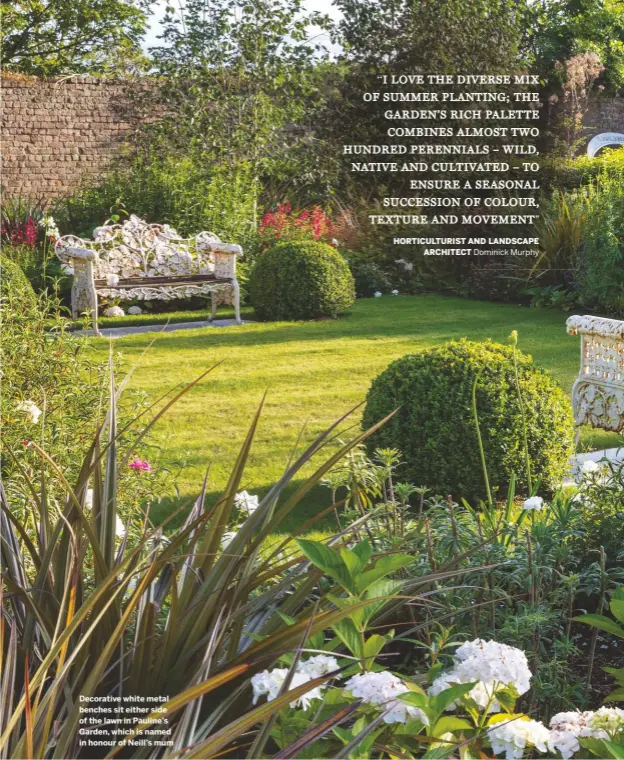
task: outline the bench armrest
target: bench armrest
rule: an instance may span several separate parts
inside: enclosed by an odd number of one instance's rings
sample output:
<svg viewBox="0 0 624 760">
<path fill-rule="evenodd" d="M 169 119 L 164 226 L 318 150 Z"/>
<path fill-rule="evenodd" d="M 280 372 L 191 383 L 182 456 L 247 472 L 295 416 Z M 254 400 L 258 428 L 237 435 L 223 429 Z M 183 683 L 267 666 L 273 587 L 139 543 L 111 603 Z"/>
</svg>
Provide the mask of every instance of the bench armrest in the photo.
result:
<svg viewBox="0 0 624 760">
<path fill-rule="evenodd" d="M 238 256 L 242 256 L 243 252 L 240 245 L 223 243 L 219 241 L 201 241 L 198 246 L 198 250 L 209 251 L 217 253 L 228 254 Z"/>
<path fill-rule="evenodd" d="M 98 257 L 95 251 L 87 249 L 70 247 L 70 248 L 65 249 L 65 253 L 68 258 L 79 259 L 81 260 L 95 262 L 98 258 Z"/>
</svg>

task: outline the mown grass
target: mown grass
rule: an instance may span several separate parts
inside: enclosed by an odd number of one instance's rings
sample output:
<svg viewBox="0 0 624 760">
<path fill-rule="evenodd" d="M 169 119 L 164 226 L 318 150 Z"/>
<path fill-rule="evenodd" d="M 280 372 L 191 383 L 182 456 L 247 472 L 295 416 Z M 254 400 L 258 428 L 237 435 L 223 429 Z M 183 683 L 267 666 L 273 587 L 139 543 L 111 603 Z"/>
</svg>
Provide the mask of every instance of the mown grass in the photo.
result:
<svg viewBox="0 0 624 760">
<path fill-rule="evenodd" d="M 197 493 L 209 466 L 209 491 L 215 495 L 223 488 L 253 414 L 267 390 L 266 403 L 247 470 L 245 489 L 261 494 L 281 475 L 302 432 L 306 442 L 365 399 L 371 380 L 393 360 L 405 354 L 452 339 L 492 340 L 504 343 L 513 328 L 519 331 L 519 347 L 552 373 L 568 393 L 578 370 L 578 339 L 565 334 L 565 313 L 433 295 L 376 298 L 357 301 L 350 313 L 337 320 L 294 323 L 250 323 L 225 329 L 204 328 L 158 335 L 155 342 L 134 373 L 131 385 L 145 390 L 154 399 L 176 384 L 188 383 L 213 364 L 221 364 L 174 407 L 155 430 L 159 451 L 144 452 L 158 467 L 166 467 L 177 475 L 179 494 L 174 500 L 165 498 L 158 509 L 162 515 L 176 503 Z M 116 339 L 113 345 L 129 367 L 155 338 L 150 333 Z M 308 496 L 304 509 L 284 527 L 287 531 L 329 505 L 329 491 L 319 488 Z M 618 443 L 619 437 L 592 431 L 582 431 L 581 448 L 597 448 Z M 108 350 L 106 340 L 93 340 L 94 350 L 103 355 Z M 351 419 L 358 429 L 361 409 Z M 329 516 L 319 528 L 332 524 Z"/>
</svg>

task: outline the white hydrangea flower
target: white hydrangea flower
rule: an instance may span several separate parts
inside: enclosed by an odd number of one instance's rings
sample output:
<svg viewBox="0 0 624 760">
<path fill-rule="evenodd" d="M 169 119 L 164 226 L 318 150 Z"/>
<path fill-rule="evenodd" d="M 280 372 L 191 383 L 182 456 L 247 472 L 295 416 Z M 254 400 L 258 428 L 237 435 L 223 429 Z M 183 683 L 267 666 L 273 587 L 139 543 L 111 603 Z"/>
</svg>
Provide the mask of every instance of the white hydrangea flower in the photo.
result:
<svg viewBox="0 0 624 760">
<path fill-rule="evenodd" d="M 114 287 L 118 285 L 120 279 L 118 275 L 114 273 L 108 273 L 106 276 L 106 282 L 109 287 Z"/>
<path fill-rule="evenodd" d="M 109 306 L 104 312 L 104 316 L 109 317 L 121 317 L 125 316 L 125 313 L 121 307 L 117 306 Z"/>
<path fill-rule="evenodd" d="M 251 680 L 253 691 L 253 704 L 256 704 L 260 697 L 267 696 L 267 701 L 272 701 L 279 695 L 289 670 L 285 668 L 276 668 L 271 671 L 266 670 L 253 676 Z M 318 699 L 322 698 L 322 691 L 321 687 L 315 687 L 301 696 L 290 704 L 291 707 L 301 706 L 306 710 L 312 699 Z M 299 672 L 295 672 L 292 678 L 289 691 L 312 680 L 309 675 Z"/>
<path fill-rule="evenodd" d="M 526 693 L 530 687 L 531 673 L 526 655 L 519 649 L 495 641 L 475 640 L 461 645 L 454 654 L 454 668 L 435 679 L 428 693 L 436 695 L 453 684 L 478 682 L 469 694 L 480 709 L 495 712 L 501 709 L 498 701 L 493 697 L 494 693 L 510 685 L 514 686 L 519 695 Z M 451 703 L 446 710 L 453 710 L 458 703 Z"/>
<path fill-rule="evenodd" d="M 376 291 L 373 296 L 377 298 L 382 296 L 382 293 L 380 291 Z"/>
<path fill-rule="evenodd" d="M 525 500 L 523 506 L 524 510 L 534 510 L 539 511 L 543 509 L 544 505 L 544 499 L 538 496 L 534 496 Z"/>
<path fill-rule="evenodd" d="M 428 725 L 428 720 L 425 714 L 419 709 L 397 699 L 399 695 L 410 691 L 402 680 L 388 671 L 358 674 L 351 677 L 346 683 L 345 687 L 355 697 L 367 704 L 378 705 L 388 712 L 383 719 L 386 724 L 398 723 L 405 723 L 409 720 L 419 720 L 424 724 Z"/>
<path fill-rule="evenodd" d="M 487 734 L 494 753 L 498 755 L 505 753 L 506 760 L 513 760 L 523 757 L 526 746 L 533 747 L 542 753 L 547 751 L 547 744 L 550 737 L 550 732 L 542 723 L 534 720 L 522 718 L 512 718 L 501 722 L 488 729 Z"/>
<path fill-rule="evenodd" d="M 597 732 L 606 732 L 609 737 L 613 737 L 620 732 L 624 731 L 624 709 L 608 707 L 602 706 L 588 717 L 587 724 L 594 737 Z M 596 737 L 599 738 L 607 738 L 605 737 Z"/>
<path fill-rule="evenodd" d="M 143 311 L 140 307 L 135 305 L 136 306 L 132 306 L 129 308 L 127 313 L 131 315 L 139 315 L 143 313 Z"/>
<path fill-rule="evenodd" d="M 552 754 L 559 752 L 564 760 L 571 758 L 580 748 L 578 737 L 584 734 L 587 729 L 587 719 L 588 713 L 575 711 L 569 712 L 561 712 L 552 717 L 550 723 L 551 730 L 548 744 L 549 750 Z"/>
<path fill-rule="evenodd" d="M 338 663 L 335 657 L 320 654 L 312 657 L 305 661 L 299 662 L 298 670 L 307 675 L 312 679 L 326 675 L 328 673 L 338 669 Z"/>
<path fill-rule="evenodd" d="M 235 495 L 234 502 L 236 507 L 243 512 L 249 515 L 256 511 L 259 505 L 259 501 L 258 496 L 249 494 L 246 490 Z"/>
<path fill-rule="evenodd" d="M 25 413 L 29 417 L 29 421 L 33 424 L 37 424 L 43 412 L 32 400 L 26 400 L 17 404 L 16 408 L 17 410 Z"/>
<path fill-rule="evenodd" d="M 392 295 L 396 296 L 399 295 L 399 291 L 396 289 L 392 291 Z"/>
</svg>

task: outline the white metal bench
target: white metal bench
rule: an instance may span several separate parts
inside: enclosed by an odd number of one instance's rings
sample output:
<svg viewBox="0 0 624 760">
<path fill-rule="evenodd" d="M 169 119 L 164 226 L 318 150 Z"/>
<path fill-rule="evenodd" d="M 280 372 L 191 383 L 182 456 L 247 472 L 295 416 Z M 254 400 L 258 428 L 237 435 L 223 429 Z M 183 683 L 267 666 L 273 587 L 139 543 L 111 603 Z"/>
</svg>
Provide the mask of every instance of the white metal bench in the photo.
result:
<svg viewBox="0 0 624 760">
<path fill-rule="evenodd" d="M 581 336 L 581 363 L 579 375 L 573 386 L 572 393 L 573 412 L 577 431 L 582 424 L 610 431 L 619 432 L 624 428 L 624 321 L 586 315 L 578 316 L 569 317 L 566 324 L 568 334 Z"/>
<path fill-rule="evenodd" d="M 236 275 L 236 259 L 243 254 L 240 246 L 221 242 L 217 236 L 208 232 L 202 232 L 191 238 L 183 238 L 169 225 L 149 224 L 134 215 L 127 222 L 95 228 L 92 241 L 69 235 L 63 236 L 56 242 L 55 253 L 73 274 L 72 299 L 72 316 L 75 321 L 84 313 L 90 314 L 98 334 L 98 298 L 113 300 L 168 300 L 198 296 L 211 297 L 212 309 L 210 320 L 214 318 L 218 304 L 234 305 L 236 321 L 240 325 L 240 293 Z"/>
</svg>

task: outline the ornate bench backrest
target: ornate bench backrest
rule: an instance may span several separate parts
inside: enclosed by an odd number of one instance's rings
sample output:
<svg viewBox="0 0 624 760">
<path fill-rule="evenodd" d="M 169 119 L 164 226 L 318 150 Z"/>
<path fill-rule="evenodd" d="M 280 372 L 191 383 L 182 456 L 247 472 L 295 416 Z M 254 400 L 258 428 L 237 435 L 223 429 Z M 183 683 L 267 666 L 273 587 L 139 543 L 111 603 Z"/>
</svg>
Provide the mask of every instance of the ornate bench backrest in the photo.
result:
<svg viewBox="0 0 624 760">
<path fill-rule="evenodd" d="M 215 252 L 210 248 L 221 241 L 217 236 L 208 232 L 203 232 L 190 239 L 183 238 L 169 225 L 150 224 L 133 215 L 123 224 L 108 225 L 94 229 L 93 240 L 86 240 L 70 235 L 63 236 L 57 243 L 56 252 L 60 259 L 70 264 L 68 256 L 64 255 L 64 251 L 70 248 L 85 248 L 95 251 L 98 257 L 94 264 L 94 278 L 103 280 L 109 275 L 116 275 L 123 278 L 138 277 L 158 277 L 215 274 Z"/>
<path fill-rule="evenodd" d="M 595 427 L 618 432 L 624 428 L 624 321 L 595 317 L 586 315 L 570 317 L 566 323 L 568 334 L 581 336 L 581 364 L 579 374 L 572 391 L 575 420 L 577 425 L 589 424 Z"/>
</svg>

